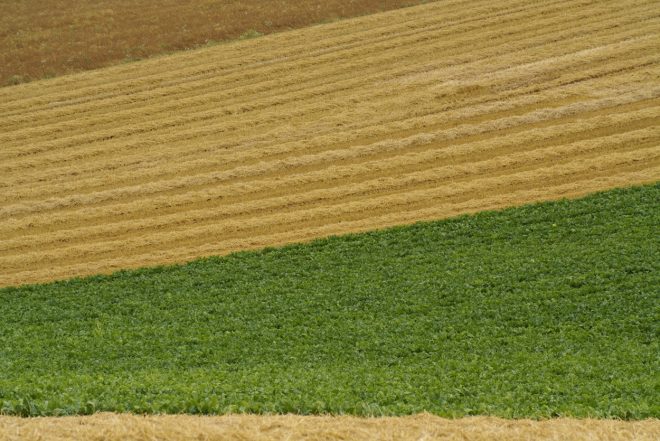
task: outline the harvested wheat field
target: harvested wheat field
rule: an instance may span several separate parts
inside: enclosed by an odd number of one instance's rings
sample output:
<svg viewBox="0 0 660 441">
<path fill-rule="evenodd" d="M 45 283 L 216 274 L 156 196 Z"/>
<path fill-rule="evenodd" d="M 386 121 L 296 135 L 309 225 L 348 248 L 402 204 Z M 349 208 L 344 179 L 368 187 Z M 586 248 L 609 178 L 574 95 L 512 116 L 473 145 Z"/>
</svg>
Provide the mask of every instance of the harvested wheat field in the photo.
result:
<svg viewBox="0 0 660 441">
<path fill-rule="evenodd" d="M 573 441 L 589 440 L 646 441 L 656 440 L 660 434 L 660 423 L 656 420 L 631 421 L 558 419 L 552 420 L 510 420 L 488 417 L 474 417 L 452 420 L 426 414 L 404 417 L 372 418 L 285 415 L 279 416 L 231 415 L 217 417 L 203 417 L 179 415 L 167 416 L 135 416 L 124 414 L 100 414 L 86 417 L 42 418 L 25 419 L 0 416 L 0 441 L 35 440 L 145 440 L 166 439 L 171 441 L 197 439 L 212 440 L 408 440 L 430 440 L 513 441 L 569 439 Z"/>
<path fill-rule="evenodd" d="M 415 222 L 535 201 L 577 196 L 605 188 L 652 182 L 660 179 L 660 8 L 655 1 L 466 1 L 455 0 L 439 2 L 63 77 L 0 89 L 0 285 L 32 283 L 143 266 L 187 261 L 193 258 Z"/>
</svg>

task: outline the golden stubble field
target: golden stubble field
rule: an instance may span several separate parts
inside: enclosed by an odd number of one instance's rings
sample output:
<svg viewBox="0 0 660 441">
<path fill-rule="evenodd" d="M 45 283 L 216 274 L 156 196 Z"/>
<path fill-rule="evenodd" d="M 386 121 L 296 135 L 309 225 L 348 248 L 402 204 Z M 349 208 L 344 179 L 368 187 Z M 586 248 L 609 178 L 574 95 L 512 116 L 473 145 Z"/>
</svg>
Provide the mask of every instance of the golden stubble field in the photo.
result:
<svg viewBox="0 0 660 441">
<path fill-rule="evenodd" d="M 274 441 L 278 440 L 337 441 L 343 440 L 358 441 L 376 440 L 381 441 L 429 441 L 433 440 L 452 441 L 553 441 L 560 440 L 583 441 L 654 441 L 660 434 L 660 422 L 656 420 L 630 421 L 558 418 L 550 420 L 509 420 L 492 417 L 469 417 L 457 419 L 446 419 L 428 414 L 400 417 L 363 418 L 347 416 L 249 415 L 203 416 L 173 415 L 139 416 L 127 414 L 100 413 L 91 416 L 34 418 L 0 417 L 0 441 L 26 441 L 31 440 L 70 441 L 74 440 L 95 441 L 131 440 L 136 441 L 158 440 L 179 441 L 189 440 L 246 441 Z"/>
<path fill-rule="evenodd" d="M 449 0 L 48 80 L 0 89 L 0 285 L 40 282 L 143 266 L 182 262 L 199 257 L 367 230 L 548 199 L 572 197 L 607 188 L 656 181 L 660 176 L 660 5 L 649 0 L 527 2 Z"/>
</svg>

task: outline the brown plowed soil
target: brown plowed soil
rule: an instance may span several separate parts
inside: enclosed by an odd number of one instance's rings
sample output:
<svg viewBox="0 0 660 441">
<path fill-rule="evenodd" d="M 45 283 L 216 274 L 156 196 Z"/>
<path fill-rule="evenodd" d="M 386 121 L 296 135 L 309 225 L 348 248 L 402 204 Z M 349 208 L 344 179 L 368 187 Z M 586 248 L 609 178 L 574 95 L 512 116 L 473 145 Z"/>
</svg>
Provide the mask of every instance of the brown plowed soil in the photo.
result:
<svg viewBox="0 0 660 441">
<path fill-rule="evenodd" d="M 54 79 L 0 89 L 0 285 L 40 282 L 142 266 L 180 262 L 199 257 L 353 232 L 536 201 L 576 196 L 612 187 L 652 182 L 660 179 L 660 10 L 652 0 L 563 0 L 531 3 L 523 0 L 448 0 Z"/>
<path fill-rule="evenodd" d="M 237 415 L 219 416 L 139 416 L 106 413 L 80 417 L 60 417 L 23 419 L 15 417 L 0 417 L 0 441 L 61 440 L 109 441 L 130 440 L 136 441 L 159 440 L 177 441 L 190 440 L 243 440 L 259 441 L 331 440 L 426 441 L 434 440 L 453 441 L 541 441 L 545 440 L 598 441 L 656 441 L 660 435 L 660 422 L 656 420 L 635 421 L 558 419 L 541 421 L 523 420 L 508 420 L 490 417 L 473 417 L 450 420 L 426 414 L 404 417 L 370 418 L 290 415 L 276 416 Z"/>
<path fill-rule="evenodd" d="M 8 85 L 111 65 L 174 51 L 193 48 L 228 40 L 287 30 L 324 22 L 389 10 L 421 3 L 421 0 L 134 0 L 8 0 L 2 0 L 0 12 L 0 86 Z"/>
</svg>

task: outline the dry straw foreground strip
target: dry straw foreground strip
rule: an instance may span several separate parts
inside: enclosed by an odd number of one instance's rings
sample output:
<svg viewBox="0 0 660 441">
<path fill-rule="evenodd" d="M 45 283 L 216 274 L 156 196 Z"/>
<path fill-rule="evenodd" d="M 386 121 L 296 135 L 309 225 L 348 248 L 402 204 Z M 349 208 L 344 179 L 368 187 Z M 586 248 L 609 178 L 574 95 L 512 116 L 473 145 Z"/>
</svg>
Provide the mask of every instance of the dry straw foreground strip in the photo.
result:
<svg viewBox="0 0 660 441">
<path fill-rule="evenodd" d="M 567 440 L 578 441 L 617 440 L 654 441 L 660 438 L 660 420 L 635 421 L 559 419 L 539 421 L 525 420 L 508 420 L 490 417 L 471 417 L 452 420 L 425 414 L 403 417 L 372 418 L 286 415 L 280 416 L 233 415 L 223 416 L 138 416 L 123 414 L 102 413 L 91 416 L 34 418 L 0 417 L 0 441 L 59 440 L 109 441 L 122 440 L 144 441 L 163 440 L 173 441 L 194 440 L 288 441 L 301 440 L 311 441 L 318 440 L 377 440 L 381 441 L 394 440 L 518 441 Z"/>
<path fill-rule="evenodd" d="M 536 201 L 578 196 L 612 187 L 653 182 L 660 179 L 660 7 L 654 0 L 557 0 L 531 3 L 525 0 L 449 0 L 115 67 L 0 89 L 0 285 L 31 283 L 157 264 L 177 263 L 205 256 L 367 230 Z"/>
</svg>

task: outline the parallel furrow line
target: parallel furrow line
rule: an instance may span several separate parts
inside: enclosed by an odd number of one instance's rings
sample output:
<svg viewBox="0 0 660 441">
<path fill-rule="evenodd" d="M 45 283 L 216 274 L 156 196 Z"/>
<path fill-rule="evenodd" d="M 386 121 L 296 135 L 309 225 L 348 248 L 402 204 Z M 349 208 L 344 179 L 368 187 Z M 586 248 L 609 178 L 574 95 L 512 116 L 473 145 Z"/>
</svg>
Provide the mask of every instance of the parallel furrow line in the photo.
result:
<svg viewBox="0 0 660 441">
<path fill-rule="evenodd" d="M 341 150 L 332 150 L 332 156 L 328 156 L 329 151 L 324 151 L 325 155 L 316 158 L 301 165 L 289 162 L 283 166 L 288 176 L 293 176 L 303 171 L 314 171 L 326 169 L 326 164 L 332 164 L 335 169 L 343 163 L 349 161 L 354 164 L 356 160 L 360 162 L 383 160 L 396 158 L 403 154 L 417 153 L 460 145 L 472 141 L 474 135 L 460 135 L 453 137 L 449 133 L 448 139 L 430 144 L 427 141 L 430 136 L 437 136 L 439 131 L 446 128 L 440 127 L 418 133 L 423 135 L 414 138 L 412 143 L 405 142 L 399 147 L 394 144 L 392 138 L 380 141 L 390 144 L 386 146 L 381 144 L 372 147 L 353 145 Z M 589 114 L 582 114 L 580 122 L 560 125 L 560 119 L 551 120 L 550 131 L 561 131 L 564 140 L 568 134 L 586 130 L 594 131 L 611 124 L 617 129 L 623 124 L 640 125 L 651 123 L 660 118 L 655 118 L 657 102 L 651 101 L 646 104 L 647 108 L 626 113 L 624 108 L 618 108 L 610 114 L 584 120 Z M 74 193 L 77 185 L 82 185 L 85 191 L 75 192 L 76 196 L 95 193 L 104 190 L 97 190 L 88 182 L 65 184 L 59 186 L 52 182 L 44 186 L 30 186 L 25 192 L 15 188 L 4 197 L 0 196 L 0 201 L 5 204 L 14 202 L 42 201 L 48 197 Z M 205 163 L 210 172 L 205 172 L 203 163 L 191 168 L 187 167 L 174 170 L 172 176 L 177 181 L 194 173 L 197 177 L 219 172 L 223 165 L 227 166 L 225 172 L 231 173 L 238 167 L 258 166 L 250 177 L 255 176 L 261 181 L 268 176 L 279 176 L 282 167 L 268 173 L 264 167 L 268 164 L 262 161 L 247 165 L 241 157 L 237 160 L 225 157 L 213 164 Z M 531 127 L 527 125 L 517 125 L 503 132 L 489 134 L 489 138 L 496 136 L 509 138 L 523 131 L 535 130 L 537 139 L 542 139 L 548 130 L 538 123 L 532 123 Z M 118 175 L 102 189 L 111 188 L 115 190 L 121 188 L 118 183 L 134 188 L 139 188 L 155 181 L 150 180 L 140 183 L 131 183 L 131 175 Z M 230 173 L 231 183 L 246 182 L 240 177 Z M 273 189 L 274 183 L 264 184 L 265 188 Z M 194 188 L 188 184 L 181 184 L 189 190 Z M 315 158 L 311 153 L 305 157 Z M 422 142 L 421 146 L 417 147 L 418 140 Z M 141 170 L 134 173 L 140 176 Z M 466 120 L 463 125 L 469 127 Z M 463 140 L 461 136 L 469 136 Z M 406 149 L 399 152 L 399 148 Z"/>
<path fill-rule="evenodd" d="M 240 237 L 248 237 L 254 233 L 266 230 L 273 233 L 298 230 L 300 224 L 325 224 L 332 218 L 337 222 L 351 220 L 351 216 L 384 214 L 399 211 L 396 207 L 421 208 L 437 198 L 446 198 L 446 190 L 444 186 L 439 188 L 406 191 L 397 194 L 371 198 L 367 200 L 332 205 L 289 213 L 258 217 L 251 223 L 231 220 L 207 226 L 190 228 L 180 232 L 173 231 L 128 240 L 97 242 L 83 246 L 77 246 L 62 248 L 52 252 L 40 252 L 24 253 L 18 256 L 0 257 L 0 267 L 3 273 L 10 273 L 22 269 L 24 265 L 55 261 L 61 264 L 91 262 L 108 254 L 115 253 L 119 255 L 130 249 L 132 253 L 145 249 L 166 251 L 176 243 L 192 247 L 197 243 L 202 244 L 214 237 L 223 237 L 229 233 L 244 232 Z M 610 154 L 595 162 L 590 159 L 583 159 L 510 174 L 489 179 L 497 181 L 495 187 L 503 187 L 514 184 L 518 188 L 525 188 L 524 182 L 539 182 L 541 177 L 546 181 L 557 181 L 567 176 L 596 174 L 626 166 L 648 167 L 660 165 L 660 153 L 655 147 L 629 152 Z M 489 188 L 482 183 L 488 179 L 476 178 L 465 185 L 469 186 L 479 183 L 482 189 Z"/>
<path fill-rule="evenodd" d="M 389 137 L 394 129 L 397 137 L 402 137 L 398 133 L 405 132 L 412 134 L 419 130 L 426 130 L 431 126 L 439 128 L 452 123 L 452 119 L 463 121 L 470 121 L 481 113 L 501 112 L 506 109 L 520 105 L 531 106 L 536 102 L 540 106 L 552 105 L 544 98 L 527 95 L 532 89 L 522 88 L 521 90 L 507 93 L 500 97 L 487 95 L 487 99 L 474 101 L 468 100 L 458 105 L 436 105 L 420 112 L 420 103 L 412 113 L 406 110 L 402 113 L 387 113 L 393 118 L 372 120 L 367 118 L 355 119 L 368 121 L 368 125 L 355 124 L 342 127 L 341 137 L 347 140 L 339 142 L 337 132 L 329 136 L 315 127 L 317 134 L 324 135 L 311 138 L 301 135 L 304 141 L 285 142 L 279 139 L 271 132 L 256 138 L 252 141 L 248 141 L 254 148 L 228 150 L 233 155 L 237 154 L 244 155 L 246 160 L 257 160 L 263 151 L 263 156 L 276 156 L 280 158 L 290 155 L 295 149 L 291 146 L 313 152 L 332 148 L 336 145 L 345 146 L 375 141 L 379 137 Z M 76 178 L 83 172 L 108 171 L 122 167 L 139 168 L 140 158 L 147 163 L 148 167 L 154 167 L 154 160 L 159 160 L 162 167 L 167 165 L 169 151 L 179 161 L 187 157 L 193 159 L 206 155 L 215 156 L 232 145 L 212 143 L 205 141 L 189 142 L 185 139 L 176 143 L 162 144 L 158 146 L 157 157 L 153 158 L 146 156 L 145 145 L 139 145 L 140 151 L 128 157 L 123 155 L 113 160 L 106 156 L 100 166 L 88 169 L 82 167 L 88 157 L 76 155 L 64 156 L 67 161 L 52 171 L 65 179 Z M 42 180 L 57 177 L 48 172 L 48 164 L 58 164 L 57 158 L 49 158 L 47 163 L 31 163 L 30 167 L 39 169 L 32 172 L 26 169 L 17 170 L 14 163 L 4 169 L 0 166 L 4 176 L 14 184 L 31 183 L 31 179 Z M 608 86 L 616 86 L 620 89 L 622 80 L 630 89 L 634 89 L 635 82 L 626 74 L 625 78 L 617 79 L 623 75 L 619 72 L 608 78 Z M 565 86 L 559 86 L 555 90 L 562 99 L 555 98 L 558 102 L 575 100 L 579 98 Z M 598 86 L 595 82 L 602 79 L 598 78 L 582 79 L 581 83 L 593 94 Z M 547 95 L 548 88 L 534 86 L 534 93 Z M 69 163 L 74 161 L 77 165 L 73 171 Z M 275 139 L 268 143 L 258 142 L 266 139 Z M 368 132 L 362 133 L 363 127 Z M 137 161 L 129 162 L 134 157 Z M 0 188 L 4 184 L 0 180 Z M 99 162 L 89 162 L 93 165 Z"/>
<path fill-rule="evenodd" d="M 523 148 L 501 149 L 495 153 L 482 151 L 483 147 L 476 147 L 466 151 L 444 152 L 445 161 L 439 161 L 431 155 L 407 163 L 404 158 L 399 169 L 393 164 L 376 172 L 370 170 L 358 180 L 344 179 L 340 171 L 335 183 L 323 181 L 321 188 L 298 188 L 292 193 L 283 192 L 267 194 L 261 199 L 240 199 L 214 210 L 183 211 L 173 215 L 127 221 L 104 225 L 16 238 L 0 243 L 0 256 L 16 255 L 28 248 L 37 248 L 42 251 L 82 242 L 89 243 L 108 237 L 118 240 L 140 237 L 166 228 L 180 231 L 182 227 L 211 225 L 226 219 L 236 220 L 243 219 L 248 220 L 270 212 L 281 214 L 302 208 L 307 208 L 332 203 L 345 203 L 372 197 L 398 193 L 407 189 L 434 188 L 450 180 L 453 185 L 471 180 L 478 176 L 482 178 L 509 174 L 513 171 L 535 170 L 539 163 L 568 163 L 579 158 L 593 158 L 606 152 L 623 152 L 650 148 L 660 144 L 660 126 L 612 135 L 608 135 L 565 144 L 557 143 L 543 143 L 529 150 Z M 470 154 L 472 150 L 488 154 L 472 159 Z M 350 178 L 357 175 L 349 173 Z"/>
<path fill-rule="evenodd" d="M 586 77 L 574 79 L 569 81 L 568 80 L 557 80 L 560 87 L 563 82 L 575 83 L 578 80 L 583 81 L 587 79 L 593 79 L 599 76 L 605 76 L 610 75 L 624 71 L 627 69 L 633 69 L 643 67 L 643 65 L 652 66 L 657 65 L 657 57 L 651 57 L 652 61 L 648 61 L 642 65 L 630 64 L 630 60 L 618 63 L 625 67 L 614 72 L 606 70 L 603 72 L 603 67 L 599 67 L 600 72 L 599 75 L 591 75 Z M 16 170 L 17 165 L 17 161 L 13 161 L 4 167 L 6 172 L 8 167 L 11 170 Z M 58 153 L 54 153 L 54 155 L 59 155 L 69 159 L 68 152 L 62 152 Z M 182 135 L 180 130 L 178 133 L 173 139 L 175 141 L 182 137 L 186 138 L 186 135 Z M 54 163 L 57 160 L 51 156 L 47 159 L 50 163 Z M 83 157 L 90 156 L 93 152 L 88 152 L 89 148 L 84 150 L 87 155 Z M 73 156 L 77 161 L 84 158 L 79 156 Z M 535 86 L 537 91 L 544 89 L 538 86 Z M 118 141 L 114 141 L 119 145 L 122 144 Z M 164 138 L 161 142 L 168 142 Z M 126 144 L 124 148 L 128 148 L 130 146 Z M 143 149 L 144 145 L 138 143 Z M 188 133 L 194 129 L 188 129 Z M 101 149 L 102 152 L 108 149 Z M 40 158 L 45 160 L 45 158 Z"/>
<path fill-rule="evenodd" d="M 36 212 L 44 212 L 83 205 L 89 208 L 105 204 L 147 198 L 167 190 L 169 196 L 181 192 L 188 192 L 192 189 L 200 189 L 243 177 L 256 176 L 280 170 L 290 173 L 294 167 L 311 163 L 330 164 L 338 158 L 346 155 L 359 156 L 364 155 L 363 149 L 353 147 L 343 152 L 330 152 L 277 161 L 270 164 L 259 164 L 259 167 L 238 167 L 225 172 L 215 172 L 199 176 L 184 176 L 173 181 L 153 182 L 148 184 L 124 188 L 116 188 L 86 195 L 72 195 L 35 203 L 22 203 L 0 207 L 0 218 L 17 217 Z M 602 104 L 616 102 L 616 99 L 607 98 L 590 102 L 568 105 L 558 109 L 547 110 L 542 109 L 520 116 L 513 116 L 475 125 L 469 124 L 435 134 L 426 134 L 418 135 L 426 138 L 437 139 L 441 137 L 446 140 L 456 140 L 464 136 L 476 135 L 503 129 L 511 129 L 522 124 L 537 123 L 577 114 L 587 111 L 600 109 Z M 372 151 L 377 151 L 381 153 L 383 149 L 392 149 L 393 145 L 386 141 L 366 147 Z M 654 99 L 660 92 L 660 87 L 653 91 L 643 91 L 642 93 L 651 93 Z M 618 97 L 618 99 L 626 103 L 626 97 Z M 501 133 L 495 133 L 490 136 L 501 136 Z M 402 146 L 408 146 L 412 143 L 409 141 Z M 400 145 L 394 144 L 398 150 Z"/>
<path fill-rule="evenodd" d="M 135 268 L 148 265 L 182 263 L 202 256 L 227 254 L 234 251 L 254 249 L 282 245 L 293 242 L 304 242 L 321 237 L 361 232 L 421 221 L 439 219 L 456 215 L 485 210 L 497 209 L 525 203 L 571 197 L 578 197 L 598 190 L 629 185 L 633 183 L 648 183 L 656 181 L 660 173 L 660 165 L 656 164 L 645 167 L 627 167 L 624 171 L 614 169 L 599 175 L 593 175 L 582 178 L 575 176 L 569 182 L 553 185 L 541 180 L 527 185 L 510 193 L 491 194 L 478 187 L 473 192 L 473 197 L 466 196 L 463 202 L 453 200 L 449 202 L 440 201 L 432 206 L 415 210 L 404 210 L 379 216 L 373 216 L 362 219 L 325 224 L 320 226 L 287 231 L 283 233 L 271 234 L 260 234 L 242 239 L 206 244 L 196 248 L 184 247 L 164 253 L 160 252 L 131 255 L 79 264 L 42 267 L 38 269 L 27 269 L 9 274 L 0 272 L 0 285 L 14 285 L 28 281 L 36 283 L 88 274 L 108 273 L 122 269 Z"/>
</svg>

